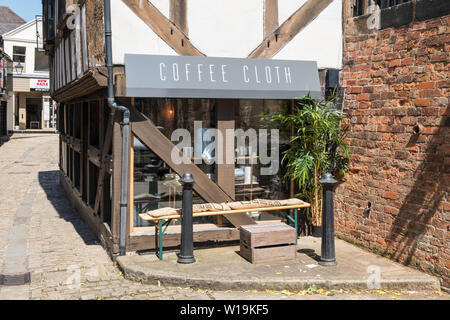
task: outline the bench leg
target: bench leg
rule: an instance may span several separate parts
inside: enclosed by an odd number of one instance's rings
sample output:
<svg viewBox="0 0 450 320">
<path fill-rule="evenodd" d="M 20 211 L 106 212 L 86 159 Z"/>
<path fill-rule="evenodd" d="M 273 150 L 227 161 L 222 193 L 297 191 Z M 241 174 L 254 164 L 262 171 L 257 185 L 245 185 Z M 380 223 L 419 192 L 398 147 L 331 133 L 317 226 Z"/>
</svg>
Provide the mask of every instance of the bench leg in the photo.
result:
<svg viewBox="0 0 450 320">
<path fill-rule="evenodd" d="M 294 221 L 296 236 L 296 245 L 298 242 L 298 210 L 297 207 L 294 211 L 294 215 L 295 223 Z"/>
<path fill-rule="evenodd" d="M 158 220 L 158 221 L 155 225 L 155 253 L 159 260 L 163 260 L 163 236 L 168 227 L 169 226 L 172 219 L 170 219 L 165 222 L 162 221 L 164 220 Z"/>
<path fill-rule="evenodd" d="M 290 210 L 282 211 L 286 216 L 287 219 L 294 223 L 294 225 L 296 236 L 296 245 L 298 242 L 298 208 L 297 208 L 295 209 L 294 210 L 294 217 L 293 219 L 290 215 Z"/>
</svg>

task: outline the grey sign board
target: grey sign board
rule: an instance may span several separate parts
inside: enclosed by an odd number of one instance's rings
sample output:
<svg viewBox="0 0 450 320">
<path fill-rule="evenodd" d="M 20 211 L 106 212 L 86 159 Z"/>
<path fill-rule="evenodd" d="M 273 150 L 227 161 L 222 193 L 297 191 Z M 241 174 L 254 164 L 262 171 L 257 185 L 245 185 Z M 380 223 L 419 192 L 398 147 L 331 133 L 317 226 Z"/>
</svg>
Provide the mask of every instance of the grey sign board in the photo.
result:
<svg viewBox="0 0 450 320">
<path fill-rule="evenodd" d="M 141 55 L 135 54 L 125 54 L 126 88 L 128 97 L 157 97 L 180 98 L 232 98 L 255 99 L 290 99 L 302 97 L 308 94 L 315 98 L 322 97 L 318 73 L 317 63 L 313 61 L 304 61 L 261 59 L 249 59 L 185 56 Z"/>
</svg>

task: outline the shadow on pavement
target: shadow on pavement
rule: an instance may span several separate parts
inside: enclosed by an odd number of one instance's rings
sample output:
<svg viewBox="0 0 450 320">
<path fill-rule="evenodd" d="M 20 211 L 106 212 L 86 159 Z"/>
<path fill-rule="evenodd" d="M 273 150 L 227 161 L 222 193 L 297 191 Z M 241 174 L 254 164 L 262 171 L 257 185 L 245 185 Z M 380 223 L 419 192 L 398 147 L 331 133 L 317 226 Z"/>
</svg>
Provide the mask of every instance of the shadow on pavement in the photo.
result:
<svg viewBox="0 0 450 320">
<path fill-rule="evenodd" d="M 59 171 L 56 170 L 52 171 L 45 171 L 39 172 L 38 176 L 39 184 L 45 192 L 48 199 L 56 210 L 61 218 L 68 222 L 72 223 L 76 231 L 87 245 L 98 245 L 99 243 L 96 237 L 89 228 L 87 224 L 83 221 L 81 217 L 74 209 L 71 205 L 60 183 Z M 58 233 L 58 230 L 54 231 Z"/>
</svg>

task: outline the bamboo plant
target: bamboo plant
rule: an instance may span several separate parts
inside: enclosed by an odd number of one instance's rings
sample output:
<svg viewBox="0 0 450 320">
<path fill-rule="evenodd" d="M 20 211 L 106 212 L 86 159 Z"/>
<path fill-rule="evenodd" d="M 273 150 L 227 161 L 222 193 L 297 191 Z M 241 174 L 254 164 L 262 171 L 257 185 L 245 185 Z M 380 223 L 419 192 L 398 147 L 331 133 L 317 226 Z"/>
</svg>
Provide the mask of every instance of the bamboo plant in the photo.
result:
<svg viewBox="0 0 450 320">
<path fill-rule="evenodd" d="M 311 207 L 307 209 L 308 225 L 321 226 L 322 192 L 319 180 L 328 170 L 338 177 L 344 176 L 348 170 L 349 160 L 349 147 L 345 140 L 345 136 L 348 126 L 348 122 L 342 112 L 333 108 L 334 98 L 327 101 L 316 101 L 309 96 L 296 100 L 292 110 L 285 109 L 272 117 L 279 121 L 282 128 L 289 129 L 293 127 L 290 148 L 283 153 L 282 162 L 288 167 L 284 178 L 289 181 L 293 179 L 298 185 L 299 192 L 296 196 L 310 203 Z"/>
</svg>

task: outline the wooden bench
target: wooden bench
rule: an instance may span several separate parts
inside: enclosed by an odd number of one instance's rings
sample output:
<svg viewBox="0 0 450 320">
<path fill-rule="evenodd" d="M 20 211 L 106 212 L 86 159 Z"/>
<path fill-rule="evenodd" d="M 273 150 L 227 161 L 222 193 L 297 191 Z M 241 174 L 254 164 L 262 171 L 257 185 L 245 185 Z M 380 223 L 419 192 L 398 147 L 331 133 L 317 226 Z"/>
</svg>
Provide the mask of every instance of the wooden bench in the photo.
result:
<svg viewBox="0 0 450 320">
<path fill-rule="evenodd" d="M 297 244 L 298 232 L 298 209 L 303 208 L 310 207 L 309 203 L 305 202 L 301 204 L 271 207 L 266 207 L 246 209 L 230 210 L 217 211 L 193 213 L 193 218 L 199 217 L 223 215 L 252 212 L 271 211 L 281 211 L 288 219 L 294 223 L 294 227 L 296 231 L 296 242 Z M 174 219 L 181 219 L 181 214 L 157 217 L 153 217 L 146 213 L 139 214 L 140 219 L 147 221 L 151 221 L 155 222 L 155 247 L 157 256 L 161 261 L 163 258 L 163 236 L 167 229 L 170 223 Z M 289 216 L 292 209 L 294 212 L 294 217 Z"/>
</svg>

